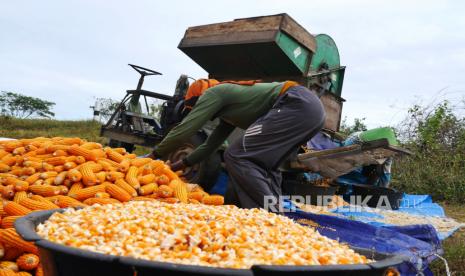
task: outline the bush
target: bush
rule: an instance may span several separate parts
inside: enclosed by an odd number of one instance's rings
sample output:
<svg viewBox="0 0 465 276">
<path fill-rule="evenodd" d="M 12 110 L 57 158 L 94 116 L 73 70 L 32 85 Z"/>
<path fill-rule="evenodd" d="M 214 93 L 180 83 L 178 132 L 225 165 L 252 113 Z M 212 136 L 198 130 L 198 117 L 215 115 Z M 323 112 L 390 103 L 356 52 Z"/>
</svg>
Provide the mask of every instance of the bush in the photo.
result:
<svg viewBox="0 0 465 276">
<path fill-rule="evenodd" d="M 443 200 L 458 203 L 465 203 L 465 118 L 460 118 L 454 111 L 449 102 L 445 101 L 433 106 L 423 107 L 416 105 L 409 110 L 408 116 L 397 128 L 398 135 L 403 145 L 413 152 L 412 156 L 396 160 L 393 165 L 393 175 L 392 185 L 400 190 L 411 193 L 430 194 L 436 200 Z"/>
</svg>

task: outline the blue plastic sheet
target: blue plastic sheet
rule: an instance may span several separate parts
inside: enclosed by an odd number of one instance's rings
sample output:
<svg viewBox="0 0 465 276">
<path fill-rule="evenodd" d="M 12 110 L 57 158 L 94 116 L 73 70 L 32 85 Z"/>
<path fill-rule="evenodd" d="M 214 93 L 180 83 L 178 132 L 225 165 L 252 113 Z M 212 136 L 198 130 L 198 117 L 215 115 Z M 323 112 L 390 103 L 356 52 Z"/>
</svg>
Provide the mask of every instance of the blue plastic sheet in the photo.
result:
<svg viewBox="0 0 465 276">
<path fill-rule="evenodd" d="M 429 225 L 423 225 L 412 227 L 383 227 L 367 224 L 363 222 L 348 219 L 325 215 L 316 214 L 295 210 L 297 211 L 284 213 L 289 217 L 296 220 L 301 219 L 307 219 L 316 222 L 318 231 L 322 234 L 330 238 L 335 239 L 355 247 L 367 249 L 386 254 L 392 254 L 402 256 L 405 260 L 403 264 L 398 268 L 403 275 L 417 275 L 420 271 L 426 275 L 431 275 L 428 266 L 429 263 L 436 258 L 434 254 L 442 254 L 441 244 L 433 227 Z"/>
</svg>

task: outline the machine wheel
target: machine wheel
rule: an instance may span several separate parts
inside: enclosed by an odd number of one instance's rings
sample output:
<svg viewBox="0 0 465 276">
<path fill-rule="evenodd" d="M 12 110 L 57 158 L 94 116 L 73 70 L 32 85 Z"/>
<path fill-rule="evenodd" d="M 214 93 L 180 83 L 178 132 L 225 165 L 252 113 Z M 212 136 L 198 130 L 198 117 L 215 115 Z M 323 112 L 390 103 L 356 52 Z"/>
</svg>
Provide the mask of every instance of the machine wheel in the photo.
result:
<svg viewBox="0 0 465 276">
<path fill-rule="evenodd" d="M 121 147 L 126 149 L 127 152 L 132 153 L 133 150 L 134 152 L 135 145 L 133 144 L 128 143 L 119 141 L 113 139 L 109 139 L 108 145 L 113 148 Z"/>
<path fill-rule="evenodd" d="M 187 179 L 189 182 L 194 183 L 201 185 L 204 190 L 209 191 L 214 185 L 219 175 L 221 168 L 221 157 L 219 153 L 215 152 L 208 158 L 204 161 L 187 168 L 184 170 L 183 177 Z M 167 161 L 168 160 L 173 163 L 185 157 L 193 151 L 197 147 L 203 143 L 206 139 L 200 134 L 196 134 L 187 142 L 182 145 L 175 151 L 168 155 Z"/>
</svg>

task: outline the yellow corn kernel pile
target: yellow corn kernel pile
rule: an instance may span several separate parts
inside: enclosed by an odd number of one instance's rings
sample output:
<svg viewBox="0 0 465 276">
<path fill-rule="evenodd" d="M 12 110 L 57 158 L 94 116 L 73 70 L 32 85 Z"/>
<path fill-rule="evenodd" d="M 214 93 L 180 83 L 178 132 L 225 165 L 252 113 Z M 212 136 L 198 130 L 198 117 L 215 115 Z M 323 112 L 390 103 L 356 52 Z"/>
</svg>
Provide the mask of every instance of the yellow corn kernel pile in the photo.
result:
<svg viewBox="0 0 465 276">
<path fill-rule="evenodd" d="M 249 268 L 255 264 L 284 265 L 319 265 L 368 263 L 367 259 L 355 252 L 347 246 L 321 235 L 313 228 L 302 226 L 285 217 L 268 212 L 262 209 L 241 209 L 234 206 L 212 206 L 197 204 L 168 204 L 157 201 L 134 201 L 123 204 L 95 205 L 79 210 L 68 209 L 64 214 L 56 213 L 37 227 L 38 234 L 45 239 L 65 245 L 102 253 L 165 262 L 231 268 Z"/>
<path fill-rule="evenodd" d="M 23 253 L 36 253 L 37 249 L 32 243 L 28 243 L 21 239 L 14 229 L 14 222 L 17 218 L 39 210 L 72 207 L 86 207 L 87 205 L 117 203 L 132 200 L 159 200 L 171 203 L 180 201 L 193 203 L 216 204 L 223 204 L 223 197 L 215 195 L 210 196 L 197 185 L 186 183 L 162 161 L 145 158 L 138 158 L 133 154 L 129 154 L 122 148 L 105 148 L 100 144 L 76 138 L 57 137 L 51 138 L 38 137 L 30 139 L 0 141 L 0 261 L 16 261 Z M 41 272 L 40 265 L 36 270 Z M 0 265 L 0 272 L 4 270 Z"/>
</svg>

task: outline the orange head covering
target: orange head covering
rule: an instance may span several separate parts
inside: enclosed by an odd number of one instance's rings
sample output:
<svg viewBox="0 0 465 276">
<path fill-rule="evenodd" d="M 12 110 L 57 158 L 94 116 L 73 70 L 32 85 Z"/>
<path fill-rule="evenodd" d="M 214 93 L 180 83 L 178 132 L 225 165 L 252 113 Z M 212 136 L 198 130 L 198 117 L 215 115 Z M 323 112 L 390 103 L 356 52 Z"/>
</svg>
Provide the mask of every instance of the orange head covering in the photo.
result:
<svg viewBox="0 0 465 276">
<path fill-rule="evenodd" d="M 186 109 L 192 109 L 195 104 L 200 96 L 208 89 L 219 84 L 231 84 L 251 86 L 255 85 L 257 83 L 262 82 L 259 80 L 242 80 L 240 81 L 228 80 L 220 82 L 215 79 L 199 79 L 192 83 L 189 87 L 186 93 L 184 105 Z"/>
<path fill-rule="evenodd" d="M 213 79 L 199 79 L 192 83 L 189 87 L 185 96 L 185 107 L 191 109 L 195 104 L 198 98 L 208 89 L 220 83 L 217 80 Z"/>
</svg>

